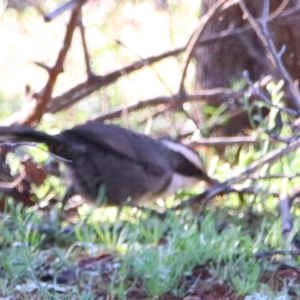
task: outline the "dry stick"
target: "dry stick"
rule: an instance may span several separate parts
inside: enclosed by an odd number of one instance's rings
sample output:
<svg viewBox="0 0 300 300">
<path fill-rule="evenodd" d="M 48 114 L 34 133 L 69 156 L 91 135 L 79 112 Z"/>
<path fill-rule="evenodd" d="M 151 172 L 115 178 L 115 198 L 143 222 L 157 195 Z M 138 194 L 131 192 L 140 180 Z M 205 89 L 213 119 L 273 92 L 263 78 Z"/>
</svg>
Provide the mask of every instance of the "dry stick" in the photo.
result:
<svg viewBox="0 0 300 300">
<path fill-rule="evenodd" d="M 287 91 L 291 94 L 291 98 L 296 108 L 299 116 L 300 112 L 300 93 L 297 84 L 293 80 L 284 65 L 281 58 L 285 50 L 284 46 L 279 53 L 277 50 L 271 35 L 268 29 L 268 21 L 269 16 L 270 0 L 264 0 L 263 7 L 262 16 L 260 20 L 258 21 L 251 15 L 243 0 L 240 0 L 240 6 L 244 14 L 255 32 L 260 39 L 264 46 L 267 52 L 267 58 L 269 59 L 270 65 L 277 77 L 284 79 L 287 84 Z M 299 3 L 296 7 L 300 7 Z"/>
<path fill-rule="evenodd" d="M 255 256 L 258 259 L 266 258 L 279 255 L 286 255 L 288 254 L 295 257 L 300 255 L 300 250 L 271 250 L 267 251 L 264 251 L 256 253 Z"/>
<path fill-rule="evenodd" d="M 91 69 L 90 61 L 90 57 L 88 51 L 87 43 L 86 40 L 85 31 L 82 20 L 82 13 L 80 13 L 79 20 L 78 19 L 79 24 L 79 28 L 82 42 L 83 51 L 86 68 L 87 77 L 89 78 L 94 76 L 94 75 Z"/>
<path fill-rule="evenodd" d="M 74 31 L 77 25 L 80 14 L 81 8 L 84 2 L 81 0 L 77 7 L 73 9 L 67 28 L 62 47 L 60 50 L 54 66 L 54 67 L 45 69 L 48 71 L 49 78 L 44 88 L 38 93 L 34 93 L 31 100 L 23 106 L 20 112 L 18 112 L 3 122 L 6 125 L 10 125 L 14 124 L 34 126 L 38 124 L 42 117 L 45 112 L 46 108 L 52 97 L 53 88 L 58 76 L 63 70 L 63 65 L 68 51 L 70 47 Z"/>
<path fill-rule="evenodd" d="M 171 88 L 169 87 L 167 83 L 155 68 L 153 68 L 152 64 L 150 64 L 148 65 L 150 69 L 155 75 L 159 81 L 170 94 L 172 94 Z M 121 46 L 128 51 L 133 54 L 138 58 L 141 59 L 146 59 L 140 55 L 140 54 L 135 51 L 134 51 L 127 46 L 120 40 L 116 40 L 116 43 Z"/>
<path fill-rule="evenodd" d="M 233 91 L 232 89 L 224 88 L 219 88 L 207 90 L 203 90 L 196 94 L 180 94 L 180 92 L 176 95 L 161 97 L 134 102 L 127 105 L 115 108 L 106 113 L 96 114 L 90 119 L 97 121 L 112 120 L 120 117 L 124 114 L 126 114 L 149 107 L 163 105 L 169 108 L 178 108 L 178 103 L 183 103 L 195 101 L 211 101 L 214 99 L 222 100 L 219 102 L 223 103 L 228 101 L 228 99 L 239 99 L 252 90 L 257 89 L 259 85 L 265 86 L 271 79 L 271 77 L 267 76 L 255 84 L 251 82 L 251 86 L 248 90 L 244 89 L 239 91 Z M 296 115 L 297 113 L 290 109 L 286 108 L 282 108 L 280 109 L 289 113 L 289 114 Z M 237 110 L 232 113 L 237 114 L 240 112 Z M 271 102 L 270 105 L 274 105 Z"/>
<path fill-rule="evenodd" d="M 52 12 L 48 14 L 44 15 L 44 18 L 45 22 L 50 22 L 57 17 L 63 13 L 68 10 L 72 10 L 79 6 L 80 4 L 81 6 L 88 0 L 71 0 L 63 4 L 56 9 Z"/>
<path fill-rule="evenodd" d="M 222 88 L 216 88 L 218 89 L 204 90 L 196 94 L 182 95 L 177 95 L 161 97 L 134 102 L 126 106 L 116 108 L 108 112 L 109 113 L 98 114 L 92 117 L 93 120 L 101 121 L 110 119 L 119 118 L 123 114 L 153 106 L 164 105 L 175 106 L 177 105 L 179 98 L 182 103 L 194 101 L 205 100 L 209 100 L 217 98 L 221 98 L 225 101 L 229 99 L 237 99 L 243 96 L 246 90 L 234 91 L 230 89 Z"/>
<path fill-rule="evenodd" d="M 292 203 L 294 199 L 300 196 L 300 190 L 299 190 L 297 191 L 296 191 L 290 196 L 283 198 L 280 199 L 278 207 L 282 222 L 282 233 L 285 238 L 288 239 L 293 228 L 293 219 L 290 210 Z M 256 256 L 258 258 L 262 258 L 280 254 L 285 255 L 285 254 L 289 254 L 293 256 L 298 256 L 300 255 L 299 248 L 298 250 L 292 241 L 290 246 L 291 250 L 287 251 L 288 250 L 283 250 L 265 251 L 257 253 Z"/>
<path fill-rule="evenodd" d="M 277 108 L 280 111 L 286 112 L 288 114 L 292 116 L 296 116 L 298 115 L 297 111 L 294 110 L 289 108 L 283 107 L 281 107 L 273 103 L 270 99 L 261 89 L 261 84 L 257 83 L 253 83 L 250 78 L 249 74 L 247 71 L 243 71 L 243 76 L 249 87 L 249 91 L 252 95 L 256 95 L 257 96 L 264 102 L 270 106 L 273 107 Z"/>
<path fill-rule="evenodd" d="M 290 0 L 284 0 L 279 6 L 276 10 L 276 11 L 272 13 L 273 18 L 274 17 L 278 17 L 277 16 L 282 13 L 288 4 Z"/>
<path fill-rule="evenodd" d="M 280 199 L 278 207 L 282 222 L 282 233 L 285 238 L 288 238 L 293 228 L 293 219 L 290 210 L 292 203 L 294 199 L 300 196 L 300 190 L 299 190 L 295 192 L 290 196 L 283 198 Z"/>
<path fill-rule="evenodd" d="M 109 85 L 115 82 L 120 78 L 133 72 L 141 69 L 146 66 L 157 62 L 165 58 L 178 54 L 179 50 L 177 49 L 159 55 L 150 57 L 131 64 L 125 67 L 118 70 L 112 72 L 104 76 L 94 76 L 79 84 L 72 88 L 68 91 L 61 95 L 52 99 L 47 108 L 47 112 L 54 113 L 68 107 L 84 97 L 88 96 L 93 92 L 99 89 Z"/>
<path fill-rule="evenodd" d="M 242 146 L 243 145 L 249 145 L 256 144 L 260 141 L 257 137 L 245 136 L 239 136 L 235 137 L 222 137 L 198 138 L 197 140 L 193 140 L 187 144 L 189 146 L 193 148 L 196 148 L 200 146 L 213 147 L 220 147 L 236 145 Z"/>
<path fill-rule="evenodd" d="M 81 99 L 87 96 L 93 92 L 111 84 L 123 76 L 141 69 L 144 67 L 169 57 L 176 56 L 182 53 L 186 50 L 186 46 L 185 46 L 154 56 L 149 57 L 133 63 L 128 66 L 112 72 L 102 77 L 100 76 L 95 77 L 91 80 L 89 79 L 79 84 L 73 88 L 59 96 L 52 99 L 52 100 L 47 107 L 47 112 L 54 113 L 64 109 L 72 105 Z M 251 25 L 246 25 L 244 26 L 233 30 L 229 29 L 216 33 L 210 35 L 197 42 L 197 46 L 205 45 L 219 41 L 252 30 Z M 299 7 L 287 10 L 280 15 L 273 17 L 272 14 L 268 20 L 276 21 L 284 19 L 299 11 Z"/>
</svg>

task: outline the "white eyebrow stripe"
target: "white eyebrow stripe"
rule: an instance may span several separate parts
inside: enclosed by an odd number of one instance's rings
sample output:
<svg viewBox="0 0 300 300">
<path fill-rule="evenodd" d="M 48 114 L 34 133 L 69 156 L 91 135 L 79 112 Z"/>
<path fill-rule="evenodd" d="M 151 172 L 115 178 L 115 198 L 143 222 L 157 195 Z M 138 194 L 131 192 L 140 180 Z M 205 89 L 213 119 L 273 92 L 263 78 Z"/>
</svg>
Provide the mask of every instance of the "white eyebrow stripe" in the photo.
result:
<svg viewBox="0 0 300 300">
<path fill-rule="evenodd" d="M 165 146 L 174 151 L 180 153 L 189 161 L 195 166 L 199 168 L 201 170 L 205 172 L 205 168 L 203 163 L 199 155 L 192 150 L 186 146 L 185 146 L 182 144 L 171 141 L 166 139 L 162 139 L 161 141 Z"/>
</svg>

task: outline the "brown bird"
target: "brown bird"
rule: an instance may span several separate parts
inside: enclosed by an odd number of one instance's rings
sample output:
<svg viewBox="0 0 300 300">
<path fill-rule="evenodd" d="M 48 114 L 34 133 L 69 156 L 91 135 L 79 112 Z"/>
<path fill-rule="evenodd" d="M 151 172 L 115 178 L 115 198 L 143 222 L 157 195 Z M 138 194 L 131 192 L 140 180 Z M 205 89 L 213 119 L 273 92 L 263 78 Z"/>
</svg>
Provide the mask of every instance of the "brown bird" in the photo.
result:
<svg viewBox="0 0 300 300">
<path fill-rule="evenodd" d="M 99 122 L 91 121 L 55 135 L 51 135 L 23 126 L 0 127 L 0 141 L 45 143 L 48 147 L 49 152 L 64 159 L 64 163 L 66 167 L 66 175 L 70 182 L 64 200 L 77 193 L 90 201 L 97 201 L 101 186 L 105 192 L 107 205 L 119 205 L 128 200 L 134 201 L 143 198 L 152 198 L 174 193 L 177 189 L 191 186 L 202 180 L 212 184 L 216 181 L 209 177 L 206 173 L 199 155 L 187 146 L 167 139 L 154 139 L 148 136 L 134 132 L 118 126 L 104 124 Z"/>
</svg>

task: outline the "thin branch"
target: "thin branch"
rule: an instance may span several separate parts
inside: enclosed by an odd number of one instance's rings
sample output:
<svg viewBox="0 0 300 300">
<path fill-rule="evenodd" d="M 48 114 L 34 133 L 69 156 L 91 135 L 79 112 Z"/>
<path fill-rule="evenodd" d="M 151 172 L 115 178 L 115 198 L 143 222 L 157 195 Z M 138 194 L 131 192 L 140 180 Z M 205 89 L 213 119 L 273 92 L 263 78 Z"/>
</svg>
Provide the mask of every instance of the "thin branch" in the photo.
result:
<svg viewBox="0 0 300 300">
<path fill-rule="evenodd" d="M 244 180 L 248 178 L 252 174 L 258 170 L 261 166 L 270 165 L 276 162 L 284 156 L 297 149 L 300 147 L 300 139 L 283 148 L 276 149 L 264 156 L 256 162 L 253 163 L 249 166 L 242 172 L 238 175 L 231 178 L 222 183 L 217 183 L 211 187 L 207 189 L 202 193 L 182 202 L 177 206 L 173 209 L 180 209 L 187 206 L 191 205 L 196 202 L 207 204 L 209 200 L 213 198 L 218 195 L 222 195 L 234 192 L 234 193 L 238 191 L 237 189 L 233 187 L 233 184 Z M 244 192 L 248 190 L 244 189 Z"/>
<path fill-rule="evenodd" d="M 223 147 L 235 145 L 243 146 L 244 145 L 251 145 L 259 143 L 259 139 L 255 137 L 247 136 L 239 136 L 235 137 L 219 137 L 213 138 L 215 137 L 205 138 L 199 138 L 188 143 L 188 147 L 189 146 L 193 148 L 196 148 L 200 146 L 213 147 Z"/>
<path fill-rule="evenodd" d="M 82 13 L 80 13 L 78 24 L 80 32 L 82 43 L 84 57 L 86 68 L 87 77 L 89 78 L 94 76 L 94 75 L 91 69 L 90 60 L 90 56 L 89 56 L 87 44 L 86 39 L 84 26 L 82 20 Z"/>
<path fill-rule="evenodd" d="M 255 95 L 259 97 L 260 99 L 271 107 L 275 107 L 276 108 L 280 111 L 285 112 L 290 115 L 293 116 L 298 116 L 298 112 L 297 111 L 292 109 L 279 106 L 278 105 L 273 103 L 269 97 L 261 90 L 261 84 L 256 82 L 257 83 L 253 83 L 251 80 L 249 75 L 247 71 L 243 71 L 243 76 L 249 87 L 249 92 L 253 95 Z"/>
<path fill-rule="evenodd" d="M 276 10 L 276 11 L 272 13 L 272 17 L 276 17 L 282 13 L 288 4 L 290 0 L 284 0 L 279 6 Z"/>
<path fill-rule="evenodd" d="M 47 107 L 47 112 L 54 113 L 72 105 L 82 98 L 87 96 L 93 92 L 111 84 L 123 76 L 139 70 L 146 66 L 156 63 L 166 58 L 179 55 L 185 51 L 187 46 L 168 51 L 158 55 L 152 56 L 131 64 L 128 66 L 112 72 L 103 77 L 99 76 L 91 80 L 87 80 L 70 89 L 70 90 L 56 97 L 54 97 Z M 253 30 L 249 24 L 236 29 L 229 29 L 203 37 L 197 42 L 197 46 L 201 46 L 221 41 L 230 37 L 236 36 L 244 33 Z M 287 18 L 296 13 L 300 10 L 300 7 L 294 7 L 283 12 L 279 15 L 274 17 L 271 15 L 268 20 L 274 22 Z"/>
<path fill-rule="evenodd" d="M 222 99 L 223 102 L 229 99 L 237 99 L 243 96 L 245 92 L 244 90 L 238 91 L 233 91 L 230 89 L 221 88 L 217 89 L 207 90 L 202 90 L 200 93 L 181 96 L 182 95 L 177 95 L 161 97 L 138 101 L 122 107 L 116 108 L 112 110 L 107 113 L 99 114 L 92 117 L 92 120 L 100 121 L 118 118 L 124 114 L 143 109 L 147 107 L 157 106 L 160 105 L 164 105 L 176 107 L 178 103 L 178 98 L 183 103 L 194 101 L 204 100 L 208 101 L 212 99 Z"/>
<path fill-rule="evenodd" d="M 278 53 L 274 42 L 268 28 L 270 0 L 264 0 L 263 7 L 262 15 L 261 19 L 257 21 L 250 13 L 246 5 L 245 4 L 244 0 L 240 0 L 240 6 L 245 16 L 248 20 L 253 29 L 263 44 L 267 53 L 267 57 L 269 60 L 270 69 L 271 69 L 276 77 L 280 79 L 284 79 L 287 85 L 287 89 L 291 96 L 291 98 L 297 110 L 298 116 L 300 113 L 300 93 L 297 85 L 285 67 L 281 59 L 285 48 L 283 48 Z M 297 5 L 299 8 L 300 4 Z"/>
<path fill-rule="evenodd" d="M 292 199 L 299 197 L 300 193 L 300 191 L 296 191 L 292 196 L 284 197 L 286 198 L 281 198 L 278 205 L 278 209 L 281 217 L 282 223 L 282 233 L 285 238 L 288 238 L 293 228 L 293 219 L 290 211 Z"/>
<path fill-rule="evenodd" d="M 56 9 L 52 12 L 44 15 L 44 20 L 45 22 L 49 22 L 51 21 L 66 11 L 75 9 L 78 5 L 82 6 L 88 0 L 71 0 L 63 4 Z"/>
<path fill-rule="evenodd" d="M 39 122 L 45 112 L 46 108 L 52 97 L 53 88 L 58 76 L 63 70 L 63 65 L 67 54 L 70 47 L 74 31 L 78 23 L 78 19 L 80 15 L 81 7 L 86 1 L 78 0 L 77 5 L 73 10 L 68 24 L 63 43 L 58 55 L 54 67 L 48 70 L 49 77 L 47 82 L 44 88 L 38 93 L 34 93 L 31 100 L 22 107 L 21 111 L 16 113 L 12 116 L 3 122 L 7 125 L 16 124 L 23 125 L 36 126 Z"/>
<path fill-rule="evenodd" d="M 75 103 L 79 100 L 91 94 L 91 93 L 109 85 L 115 82 L 120 78 L 131 73 L 139 70 L 150 64 L 152 64 L 171 56 L 178 54 L 178 49 L 172 50 L 156 56 L 152 56 L 148 58 L 140 60 L 118 70 L 112 72 L 104 76 L 94 76 L 81 83 L 70 89 L 70 90 L 59 96 L 52 98 L 52 101 L 48 104 L 47 108 L 47 112 L 54 113 L 70 106 Z"/>
<path fill-rule="evenodd" d="M 300 250 L 270 250 L 268 251 L 264 251 L 256 253 L 255 256 L 257 259 L 268 258 L 276 255 L 290 255 L 294 257 L 300 256 Z"/>
<path fill-rule="evenodd" d="M 299 148 L 300 144 L 300 140 L 297 140 L 283 148 L 274 150 L 263 157 L 249 166 L 245 171 L 240 174 L 240 176 L 247 175 L 253 173 L 258 170 L 259 167 L 268 164 L 272 164 L 280 159 L 285 155 L 289 154 L 290 152 L 294 151 Z"/>
</svg>

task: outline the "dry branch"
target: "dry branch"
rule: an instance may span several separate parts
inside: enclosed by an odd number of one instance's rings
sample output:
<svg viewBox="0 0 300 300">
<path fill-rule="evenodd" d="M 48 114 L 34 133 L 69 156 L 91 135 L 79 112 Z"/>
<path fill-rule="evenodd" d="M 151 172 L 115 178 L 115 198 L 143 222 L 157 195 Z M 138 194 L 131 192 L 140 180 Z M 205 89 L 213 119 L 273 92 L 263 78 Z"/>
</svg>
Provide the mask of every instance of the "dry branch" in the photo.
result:
<svg viewBox="0 0 300 300">
<path fill-rule="evenodd" d="M 33 94 L 32 99 L 18 112 L 4 122 L 4 124 L 8 125 L 15 124 L 23 125 L 36 126 L 40 121 L 42 117 L 46 110 L 46 108 L 52 97 L 53 88 L 59 74 L 63 71 L 63 65 L 67 54 L 70 47 L 74 31 L 77 26 L 79 17 L 80 15 L 81 7 L 84 3 L 84 1 L 76 1 L 77 5 L 73 9 L 71 15 L 64 38 L 63 45 L 59 52 L 58 56 L 54 65 L 54 67 L 48 68 L 48 73 L 49 77 L 47 82 L 44 88 L 39 92 Z"/>
<path fill-rule="evenodd" d="M 284 45 L 281 50 L 277 51 L 276 47 L 268 28 L 270 3 L 270 0 L 264 0 L 262 14 L 261 19 L 257 20 L 252 16 L 247 7 L 244 0 L 240 0 L 240 6 L 245 16 L 248 20 L 253 29 L 263 44 L 267 53 L 267 57 L 269 62 L 270 70 L 275 78 L 284 80 L 287 86 L 287 90 L 290 95 L 294 105 L 296 107 L 298 115 L 300 114 L 300 94 L 298 86 L 288 72 L 283 63 L 281 58 L 286 49 Z M 300 4 L 296 5 L 299 7 Z"/>
<path fill-rule="evenodd" d="M 238 136 L 236 137 L 217 137 L 203 138 L 199 138 L 196 140 L 191 141 L 191 142 L 187 144 L 193 148 L 196 148 L 200 146 L 215 147 L 223 147 L 235 145 L 242 146 L 247 145 L 251 145 L 259 143 L 259 139 L 255 137 L 247 136 Z"/>
<path fill-rule="evenodd" d="M 151 65 L 169 57 L 177 56 L 187 50 L 189 43 L 186 46 L 165 52 L 159 55 L 152 56 L 133 63 L 128 66 L 112 72 L 102 77 L 100 76 L 95 76 L 94 78 L 90 78 L 72 88 L 63 94 L 52 99 L 47 108 L 47 112 L 54 113 L 64 109 L 72 105 L 84 97 L 88 96 L 93 92 L 109 85 L 115 82 L 120 78 L 139 70 L 146 66 Z M 197 47 L 208 44 L 222 41 L 222 40 L 233 36 L 237 36 L 253 29 L 249 24 L 242 27 L 235 29 L 230 29 L 215 33 L 205 37 L 201 36 L 200 40 L 197 40 Z M 294 7 L 284 11 L 280 14 L 270 15 L 268 20 L 274 22 L 279 22 L 296 13 L 300 10 L 300 7 Z M 101 118 L 110 119 L 120 117 L 122 108 L 117 108 L 107 113 L 107 118 L 100 116 L 98 117 Z M 157 97 L 157 99 L 164 98 L 166 97 Z M 143 101 L 149 101 L 150 104 L 152 99 Z M 176 96 L 171 96 L 168 98 L 173 98 Z M 143 104 L 140 105 L 144 107 Z M 182 81 L 184 81 L 184 77 Z"/>
<path fill-rule="evenodd" d="M 229 37 L 240 35 L 242 33 L 252 30 L 252 26 L 248 25 L 232 30 L 230 29 L 219 32 L 206 37 L 201 36 L 201 24 L 206 23 L 202 20 L 190 41 L 185 47 L 181 47 L 170 51 L 135 62 L 128 66 L 102 77 L 93 75 L 90 69 L 88 55 L 83 34 L 83 45 L 87 67 L 88 79 L 83 82 L 78 84 L 58 97 L 52 98 L 53 86 L 59 73 L 63 70 L 63 59 L 70 46 L 70 42 L 69 38 L 72 38 L 72 33 L 75 29 L 76 21 L 80 16 L 80 7 L 86 2 L 82 0 L 71 0 L 53 12 L 45 16 L 46 20 L 51 20 L 61 13 L 69 9 L 73 9 L 71 18 L 66 33 L 65 40 L 54 68 L 43 66 L 51 75 L 44 89 L 38 93 L 35 93 L 33 98 L 25 104 L 21 111 L 15 114 L 2 123 L 6 125 L 15 124 L 23 124 L 36 125 L 45 111 L 54 113 L 70 106 L 93 92 L 111 84 L 118 80 L 120 77 L 125 76 L 146 66 L 160 61 L 166 58 L 179 55 L 189 48 L 186 64 L 186 69 L 195 46 L 196 47 L 220 41 Z M 290 9 L 283 10 L 285 6 L 283 4 L 280 9 L 268 17 L 268 21 L 276 22 L 281 21 L 294 14 L 300 10 L 300 4 Z M 222 8 L 226 9 L 226 6 L 237 5 L 236 1 L 230 1 Z M 183 73 L 182 80 L 182 87 L 183 89 L 185 75 Z M 210 12 L 212 16 L 216 17 L 215 13 Z M 223 4 L 222 0 L 219 4 Z M 191 42 L 196 40 L 196 43 Z M 199 33 L 197 39 L 197 32 Z"/>
<path fill-rule="evenodd" d="M 230 89 L 222 88 L 207 90 L 203 90 L 199 93 L 195 94 L 185 95 L 180 94 L 171 96 L 159 97 L 151 99 L 143 100 L 136 102 L 130 104 L 122 107 L 116 108 L 112 110 L 107 113 L 100 114 L 91 118 L 94 120 L 100 121 L 109 120 L 121 117 L 124 114 L 143 109 L 147 107 L 151 107 L 161 105 L 165 105 L 170 107 L 177 108 L 179 104 L 195 101 L 199 101 L 203 100 L 205 101 L 209 101 L 216 98 L 226 103 L 230 99 L 238 99 L 243 96 L 245 92 L 244 90 L 238 91 L 234 91 Z"/>
<path fill-rule="evenodd" d="M 87 0 L 71 0 L 63 4 L 56 9 L 52 12 L 44 15 L 44 18 L 45 22 L 49 22 L 51 21 L 63 13 L 68 10 L 73 10 L 77 8 L 79 4 L 81 6 L 87 2 Z"/>
</svg>

